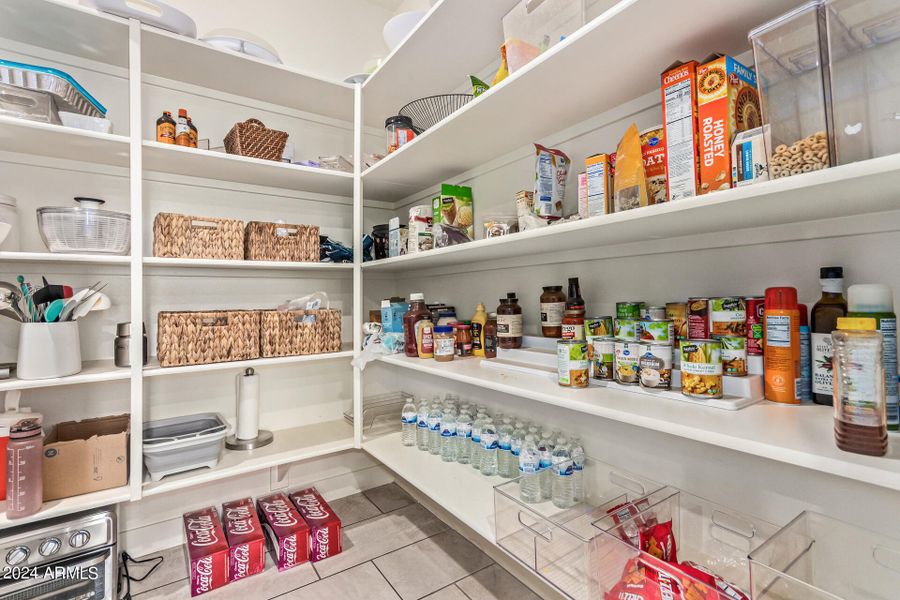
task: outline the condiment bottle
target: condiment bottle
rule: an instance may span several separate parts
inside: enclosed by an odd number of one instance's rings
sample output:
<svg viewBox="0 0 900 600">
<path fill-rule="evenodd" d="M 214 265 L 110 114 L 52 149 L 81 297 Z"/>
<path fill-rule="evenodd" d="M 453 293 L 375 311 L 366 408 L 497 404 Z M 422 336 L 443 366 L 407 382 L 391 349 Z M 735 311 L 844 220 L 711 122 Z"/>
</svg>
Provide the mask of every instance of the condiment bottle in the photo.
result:
<svg viewBox="0 0 900 600">
<path fill-rule="evenodd" d="M 176 132 L 176 123 L 172 118 L 171 111 L 164 111 L 161 117 L 156 122 L 156 141 L 160 143 L 169 144 L 175 144 Z"/>
<path fill-rule="evenodd" d="M 812 382 L 813 401 L 818 404 L 831 405 L 833 400 L 833 379 L 832 344 L 831 333 L 837 328 L 837 319 L 847 315 L 848 309 L 847 301 L 843 296 L 843 267 L 821 267 L 820 272 L 820 282 L 822 289 L 822 295 L 819 301 L 813 306 L 811 314 L 811 338 Z"/>
<path fill-rule="evenodd" d="M 508 292 L 507 298 L 501 299 L 497 311 L 497 330 L 498 344 L 499 348 L 508 349 L 520 348 L 522 345 L 522 337 L 523 323 L 522 310 L 518 303 L 515 292 Z"/>
<path fill-rule="evenodd" d="M 774 287 L 766 289 L 765 296 L 764 335 L 764 366 L 765 398 L 773 402 L 796 404 L 800 402 L 799 393 L 800 361 L 799 316 L 796 287 Z"/>
<path fill-rule="evenodd" d="M 385 124 L 387 153 L 392 153 L 407 143 L 411 142 L 416 136 L 411 118 L 404 115 L 396 115 L 386 119 Z"/>
<path fill-rule="evenodd" d="M 189 128 L 190 142 L 190 147 L 194 148 L 198 148 L 198 130 L 194 124 L 189 116 L 187 122 Z"/>
<path fill-rule="evenodd" d="M 810 341 L 811 341 L 808 317 L 808 307 L 804 304 L 798 304 L 799 318 L 800 363 L 799 391 L 799 395 L 801 402 L 811 402 L 812 398 L 812 371 Z"/>
<path fill-rule="evenodd" d="M 892 291 L 889 286 L 881 284 L 852 285 L 848 290 L 848 317 L 870 317 L 876 319 L 876 328 L 883 336 L 883 365 L 885 385 L 884 389 L 887 427 L 888 431 L 897 431 L 900 427 L 900 414 L 898 414 L 898 384 L 897 380 L 898 366 L 896 316 L 894 312 Z"/>
<path fill-rule="evenodd" d="M 882 457 L 887 451 L 886 405 L 884 377 L 884 351 L 883 336 L 876 331 L 876 318 L 839 317 L 837 321 L 837 330 L 832 333 L 834 348 L 833 362 L 834 366 L 834 426 L 836 445 L 845 451 Z"/>
<path fill-rule="evenodd" d="M 42 470 L 43 448 L 43 434 L 40 415 L 33 418 L 23 419 L 10 429 L 10 440 L 7 447 L 7 504 L 6 513 L 8 518 L 13 519 L 26 517 L 35 514 L 40 510 L 43 500 Z"/>
<path fill-rule="evenodd" d="M 415 328 L 416 330 L 417 354 L 419 358 L 433 358 L 434 354 L 434 325 L 429 316 L 416 323 Z"/>
<path fill-rule="evenodd" d="M 456 348 L 455 336 L 453 331 L 453 327 L 445 325 L 439 325 L 434 328 L 434 360 L 441 362 L 448 362 L 454 359 Z"/>
<path fill-rule="evenodd" d="M 498 336 L 497 313 L 490 313 L 483 329 L 484 351 L 485 358 L 495 358 L 497 354 Z"/>
<path fill-rule="evenodd" d="M 473 345 L 472 326 L 468 323 L 460 322 L 454 324 L 456 343 L 456 355 L 459 357 L 463 357 L 472 356 L 473 350 Z"/>
<path fill-rule="evenodd" d="M 191 147 L 190 130 L 187 121 L 187 114 L 186 109 L 180 108 L 178 112 L 178 117 L 175 128 L 175 144 L 180 146 Z"/>
<path fill-rule="evenodd" d="M 543 337 L 558 338 L 562 337 L 562 321 L 565 309 L 567 296 L 562 290 L 562 286 L 544 286 L 540 299 L 541 321 L 541 329 Z"/>
<path fill-rule="evenodd" d="M 483 329 L 487 319 L 487 315 L 485 307 L 483 303 L 479 303 L 473 316 L 471 322 L 472 352 L 473 356 L 484 357 L 484 334 Z"/>
<path fill-rule="evenodd" d="M 566 302 L 566 309 L 578 309 L 585 310 L 585 301 L 581 295 L 581 291 L 578 277 L 568 278 L 568 296 Z"/>
<path fill-rule="evenodd" d="M 409 308 L 404 314 L 402 318 L 405 347 L 405 354 L 409 357 L 418 357 L 417 325 L 422 319 L 431 319 L 431 313 L 425 303 L 423 293 L 411 293 L 410 298 Z"/>
</svg>

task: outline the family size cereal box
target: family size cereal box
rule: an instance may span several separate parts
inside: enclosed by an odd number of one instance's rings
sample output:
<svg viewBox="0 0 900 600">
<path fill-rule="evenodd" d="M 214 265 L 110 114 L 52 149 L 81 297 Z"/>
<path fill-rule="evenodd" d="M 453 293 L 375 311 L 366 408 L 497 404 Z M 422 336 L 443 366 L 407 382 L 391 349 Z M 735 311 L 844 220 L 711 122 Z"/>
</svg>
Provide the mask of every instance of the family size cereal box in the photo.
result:
<svg viewBox="0 0 900 600">
<path fill-rule="evenodd" d="M 665 171 L 666 198 L 670 201 L 696 196 L 699 188 L 698 131 L 697 83 L 696 74 L 698 64 L 695 60 L 684 63 L 675 63 L 662 73 L 661 78 L 662 108 L 664 137 L 666 142 Z"/>
</svg>

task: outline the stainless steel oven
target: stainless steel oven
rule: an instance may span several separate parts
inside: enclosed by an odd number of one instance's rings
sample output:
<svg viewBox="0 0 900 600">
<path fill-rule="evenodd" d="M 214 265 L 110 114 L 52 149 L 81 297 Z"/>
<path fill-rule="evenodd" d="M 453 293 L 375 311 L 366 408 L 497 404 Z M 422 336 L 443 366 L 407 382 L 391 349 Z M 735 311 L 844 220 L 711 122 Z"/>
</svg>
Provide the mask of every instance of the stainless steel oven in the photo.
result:
<svg viewBox="0 0 900 600">
<path fill-rule="evenodd" d="M 0 532 L 0 600 L 115 600 L 117 566 L 116 539 L 117 532 L 115 513 L 109 508 L 90 511 L 16 527 Z"/>
</svg>

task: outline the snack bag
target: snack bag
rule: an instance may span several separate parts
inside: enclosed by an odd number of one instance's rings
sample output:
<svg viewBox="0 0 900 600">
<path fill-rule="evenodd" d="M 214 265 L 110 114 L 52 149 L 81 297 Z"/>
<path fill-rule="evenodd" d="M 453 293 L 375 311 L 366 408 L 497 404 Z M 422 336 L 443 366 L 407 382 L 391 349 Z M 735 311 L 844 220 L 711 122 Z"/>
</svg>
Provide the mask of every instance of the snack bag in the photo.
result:
<svg viewBox="0 0 900 600">
<path fill-rule="evenodd" d="M 539 144 L 534 144 L 536 156 L 535 166 L 534 203 L 533 211 L 538 216 L 559 218 L 563 217 L 563 202 L 565 195 L 565 189 L 569 166 L 571 162 L 568 156 L 562 151 L 555 149 L 549 149 Z"/>
<path fill-rule="evenodd" d="M 477 97 L 488 90 L 491 87 L 474 75 L 469 76 L 472 88 L 473 97 Z"/>
<path fill-rule="evenodd" d="M 509 76 L 509 69 L 507 59 L 507 53 L 506 44 L 502 44 L 500 47 L 501 63 L 495 76 L 490 85 L 495 86 Z"/>
<path fill-rule="evenodd" d="M 689 561 L 684 561 L 678 566 L 682 571 L 688 575 L 716 589 L 719 597 L 712 600 L 750 600 L 750 597 L 739 588 L 733 584 L 725 580 L 702 565 Z"/>
<path fill-rule="evenodd" d="M 454 241 L 448 245 L 474 240 L 474 212 L 472 191 L 470 187 L 442 184 L 440 196 L 434 196 L 432 203 L 432 225 L 441 225 L 434 230 L 445 242 Z M 443 247 L 440 243 L 436 242 L 434 247 Z M 457 231 L 449 231 L 448 227 L 455 229 Z"/>
<path fill-rule="evenodd" d="M 618 145 L 616 154 L 613 203 L 614 213 L 650 205 L 650 201 L 648 195 L 646 178 L 641 145 L 641 139 L 636 125 L 632 124 L 628 129 Z"/>
<path fill-rule="evenodd" d="M 676 543 L 673 528 L 673 522 L 669 520 L 646 528 L 642 528 L 639 535 L 639 546 L 641 550 L 659 559 L 669 563 L 677 563 L 677 554 Z"/>
</svg>

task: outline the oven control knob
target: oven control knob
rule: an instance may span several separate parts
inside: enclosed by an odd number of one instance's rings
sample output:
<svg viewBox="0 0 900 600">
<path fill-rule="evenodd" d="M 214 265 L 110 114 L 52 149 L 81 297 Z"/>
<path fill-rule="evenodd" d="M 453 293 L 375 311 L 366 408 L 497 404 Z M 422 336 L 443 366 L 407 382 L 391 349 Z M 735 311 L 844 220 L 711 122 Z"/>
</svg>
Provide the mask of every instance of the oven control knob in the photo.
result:
<svg viewBox="0 0 900 600">
<path fill-rule="evenodd" d="M 70 536 L 69 543 L 71 547 L 76 548 L 81 548 L 85 546 L 89 542 L 91 537 L 89 532 L 85 530 L 80 530 L 75 532 Z"/>
<path fill-rule="evenodd" d="M 55 537 L 50 537 L 41 542 L 38 549 L 41 556 L 48 557 L 56 554 L 62 548 L 62 543 L 60 539 Z"/>
<path fill-rule="evenodd" d="M 20 545 L 13 548 L 6 554 L 6 563 L 11 566 L 16 566 L 26 561 L 30 554 L 29 547 Z"/>
</svg>

